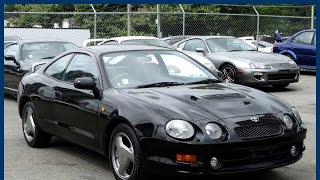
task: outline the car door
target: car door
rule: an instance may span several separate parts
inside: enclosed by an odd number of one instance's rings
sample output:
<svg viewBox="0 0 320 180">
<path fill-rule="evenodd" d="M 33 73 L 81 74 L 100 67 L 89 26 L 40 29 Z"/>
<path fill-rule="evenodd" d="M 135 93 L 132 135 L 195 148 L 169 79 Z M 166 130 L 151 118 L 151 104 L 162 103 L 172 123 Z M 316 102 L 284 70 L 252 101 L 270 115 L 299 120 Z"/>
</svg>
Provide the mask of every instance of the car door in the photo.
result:
<svg viewBox="0 0 320 180">
<path fill-rule="evenodd" d="M 44 76 L 39 76 L 39 82 L 42 82 L 39 86 L 38 92 L 39 98 L 34 98 L 33 104 L 34 103 L 37 110 L 38 116 L 42 119 L 44 123 L 48 123 L 50 127 L 52 127 L 49 131 L 54 133 L 56 129 L 57 128 L 52 125 L 56 122 L 54 115 L 55 113 L 54 108 L 55 110 L 55 102 L 53 98 L 54 88 L 55 85 L 57 81 L 61 81 L 62 79 L 63 74 L 70 60 L 73 56 L 73 54 L 67 54 L 59 58 L 48 66 L 44 72 Z"/>
<path fill-rule="evenodd" d="M 98 143 L 97 122 L 98 118 L 97 114 L 99 103 L 99 98 L 94 94 L 92 90 L 88 90 L 78 89 L 74 87 L 74 79 L 82 77 L 91 77 L 97 82 L 97 86 L 100 86 L 100 76 L 97 64 L 95 58 L 88 54 L 79 53 L 75 54 L 64 73 L 62 80 L 57 82 L 54 87 L 54 94 L 53 94 L 55 101 L 55 120 L 59 130 L 59 134 L 62 134 L 66 139 L 88 147 L 96 147 Z"/>
<path fill-rule="evenodd" d="M 21 65 L 19 65 L 18 53 L 19 53 L 19 47 L 17 43 L 16 43 L 9 45 L 5 50 L 4 55 L 7 56 L 14 56 L 17 62 L 16 62 L 9 60 L 4 60 L 4 87 L 6 91 L 17 92 L 19 83 L 23 74 L 24 74 L 23 70 L 21 70 Z"/>
<path fill-rule="evenodd" d="M 290 43 L 289 41 L 289 49 L 294 52 L 297 57 L 297 64 L 303 67 L 315 66 L 316 64 L 315 60 L 316 54 L 316 49 L 314 45 L 312 44 L 313 42 L 314 32 L 312 31 L 307 31 L 303 32 L 294 37 Z"/>
</svg>

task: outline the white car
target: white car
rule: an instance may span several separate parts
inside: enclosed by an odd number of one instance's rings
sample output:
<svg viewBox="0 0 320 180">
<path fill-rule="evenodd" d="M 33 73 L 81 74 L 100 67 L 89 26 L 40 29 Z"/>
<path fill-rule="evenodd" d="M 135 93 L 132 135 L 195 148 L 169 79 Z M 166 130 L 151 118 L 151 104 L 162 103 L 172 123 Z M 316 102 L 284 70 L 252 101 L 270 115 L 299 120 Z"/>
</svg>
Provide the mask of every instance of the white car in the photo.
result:
<svg viewBox="0 0 320 180">
<path fill-rule="evenodd" d="M 158 46 L 162 47 L 173 48 L 173 47 L 166 43 L 162 41 L 158 38 L 149 36 L 124 36 L 120 37 L 116 37 L 104 40 L 97 45 L 109 45 L 120 44 L 124 44 L 131 45 L 129 44 L 138 45 L 145 45 Z"/>
<path fill-rule="evenodd" d="M 260 40 L 258 46 L 259 47 L 257 47 L 256 43 L 258 42 L 253 38 L 255 37 L 239 37 L 241 38 L 237 38 L 243 41 L 252 47 L 255 48 L 258 48 L 258 50 L 258 51 L 272 53 L 273 44 L 270 43 L 265 41 Z"/>
<path fill-rule="evenodd" d="M 96 45 L 108 39 L 87 39 L 89 40 L 85 40 L 82 45 L 82 47 L 86 47 Z"/>
</svg>

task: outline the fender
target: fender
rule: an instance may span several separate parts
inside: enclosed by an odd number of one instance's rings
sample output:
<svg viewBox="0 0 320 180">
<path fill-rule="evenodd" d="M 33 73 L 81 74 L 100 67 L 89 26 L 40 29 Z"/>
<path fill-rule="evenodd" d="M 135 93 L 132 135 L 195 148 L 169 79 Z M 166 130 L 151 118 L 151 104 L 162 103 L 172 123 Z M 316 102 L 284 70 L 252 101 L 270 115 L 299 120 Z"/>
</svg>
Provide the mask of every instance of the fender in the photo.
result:
<svg viewBox="0 0 320 180">
<path fill-rule="evenodd" d="M 293 59 L 295 62 L 297 59 L 297 57 L 293 51 L 289 50 L 284 50 L 280 52 L 280 54 L 285 55 L 285 54 L 289 54 Z"/>
</svg>

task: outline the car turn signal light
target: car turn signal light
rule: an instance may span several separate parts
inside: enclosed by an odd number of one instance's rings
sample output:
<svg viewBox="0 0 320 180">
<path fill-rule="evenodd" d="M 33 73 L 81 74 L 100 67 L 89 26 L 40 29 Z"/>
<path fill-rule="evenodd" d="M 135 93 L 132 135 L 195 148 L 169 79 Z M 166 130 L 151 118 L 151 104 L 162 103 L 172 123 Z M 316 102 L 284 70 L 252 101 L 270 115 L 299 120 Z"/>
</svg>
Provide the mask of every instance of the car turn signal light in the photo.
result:
<svg viewBox="0 0 320 180">
<path fill-rule="evenodd" d="M 176 154 L 176 160 L 177 162 L 192 163 L 197 162 L 197 157 L 196 155 L 180 154 Z"/>
</svg>

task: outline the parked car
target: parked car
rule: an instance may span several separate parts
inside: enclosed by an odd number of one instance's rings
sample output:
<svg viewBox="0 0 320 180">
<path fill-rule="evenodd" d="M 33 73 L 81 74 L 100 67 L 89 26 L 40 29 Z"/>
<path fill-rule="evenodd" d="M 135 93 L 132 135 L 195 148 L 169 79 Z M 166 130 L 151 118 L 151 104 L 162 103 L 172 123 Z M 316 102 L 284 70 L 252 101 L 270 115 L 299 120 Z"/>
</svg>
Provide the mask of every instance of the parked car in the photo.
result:
<svg viewBox="0 0 320 180">
<path fill-rule="evenodd" d="M 272 52 L 273 44 L 266 41 L 260 40 L 258 42 L 258 47 L 257 44 L 257 40 L 254 39 L 254 37 L 239 37 L 241 38 L 237 38 L 243 41 L 254 48 L 256 48 L 258 51 L 265 52 L 269 53 Z"/>
<path fill-rule="evenodd" d="M 244 86 L 221 81 L 202 65 L 180 52 L 167 48 L 138 45 L 109 45 L 76 49 L 63 53 L 34 73 L 24 76 L 19 86 L 18 100 L 19 112 L 22 119 L 23 133 L 27 144 L 32 148 L 48 146 L 53 135 L 81 145 L 91 149 L 109 157 L 110 166 L 116 179 L 139 179 L 147 172 L 157 172 L 169 174 L 216 174 L 269 169 L 288 165 L 298 161 L 301 157 L 305 148 L 303 142 L 306 136 L 306 128 L 298 112 L 292 105 L 280 99 L 258 90 Z M 168 66 L 174 66 L 180 71 L 180 75 L 172 74 L 168 71 Z"/>
<path fill-rule="evenodd" d="M 159 38 L 147 36 L 124 36 L 122 37 L 117 37 L 111 38 L 100 43 L 97 45 L 109 45 L 120 44 L 124 44 L 131 45 L 129 44 L 140 45 L 148 45 L 164 47 L 171 48 L 173 47 L 164 42 L 159 39 Z"/>
<path fill-rule="evenodd" d="M 14 43 L 21 40 L 21 38 L 17 36 L 4 36 L 4 48 L 6 48 L 9 44 Z"/>
<path fill-rule="evenodd" d="M 105 41 L 100 43 L 99 45 L 121 44 L 129 44 L 133 45 L 134 44 L 139 45 L 158 46 L 162 47 L 173 48 L 172 46 L 164 44 L 164 43 L 160 41 L 160 39 L 154 37 L 144 36 L 127 36 L 125 37 L 117 37 L 106 40 Z M 205 66 L 210 70 L 216 74 L 221 76 L 221 72 L 215 68 L 214 64 L 209 60 L 202 55 L 192 52 L 184 52 L 184 53 L 193 58 L 204 65 Z M 174 69 L 171 69 L 169 70 L 174 71 Z"/>
<path fill-rule="evenodd" d="M 193 37 L 191 36 L 184 36 L 180 35 L 182 36 L 171 36 L 163 38 L 161 40 L 169 44 L 170 45 L 171 45 L 182 40 Z"/>
<path fill-rule="evenodd" d="M 26 73 L 34 71 L 51 59 L 61 53 L 71 49 L 77 48 L 77 46 L 69 42 L 60 40 L 53 40 L 46 39 L 42 40 L 22 40 L 9 44 L 4 50 L 5 59 L 4 64 L 4 93 L 9 94 L 16 96 L 18 91 L 18 85 L 21 79 Z"/>
<path fill-rule="evenodd" d="M 276 42 L 274 45 L 273 50 L 274 53 L 278 53 L 287 56 L 296 62 L 300 68 L 308 70 L 316 70 L 316 30 L 310 30 L 312 29 L 308 30 L 301 31 L 295 34 L 291 37 L 285 41 Z"/>
<path fill-rule="evenodd" d="M 291 83 L 299 81 L 299 69 L 294 61 L 287 57 L 282 55 L 270 53 L 259 52 L 254 48 L 248 45 L 242 41 L 236 38 L 228 36 L 200 36 L 187 39 L 172 45 L 182 51 L 190 51 L 202 53 L 210 60 L 212 61 L 216 68 L 222 72 L 222 77 L 226 82 L 238 83 L 248 85 L 272 85 L 277 88 L 285 88 Z"/>
<path fill-rule="evenodd" d="M 82 47 L 94 46 L 106 40 L 109 40 L 105 38 L 106 39 L 89 39 L 84 41 L 82 45 Z"/>
</svg>

